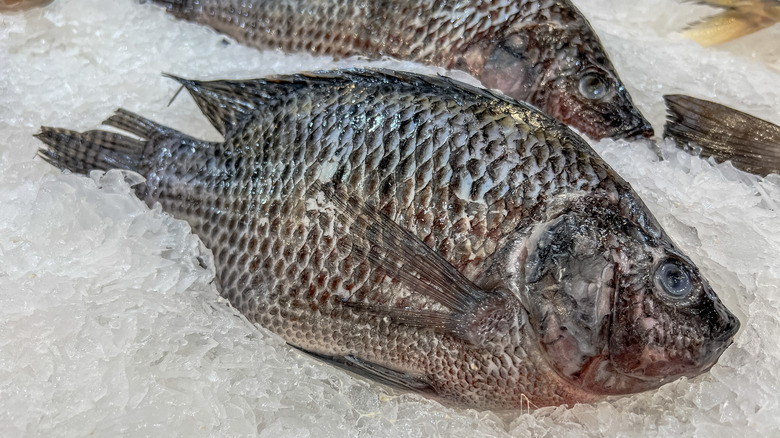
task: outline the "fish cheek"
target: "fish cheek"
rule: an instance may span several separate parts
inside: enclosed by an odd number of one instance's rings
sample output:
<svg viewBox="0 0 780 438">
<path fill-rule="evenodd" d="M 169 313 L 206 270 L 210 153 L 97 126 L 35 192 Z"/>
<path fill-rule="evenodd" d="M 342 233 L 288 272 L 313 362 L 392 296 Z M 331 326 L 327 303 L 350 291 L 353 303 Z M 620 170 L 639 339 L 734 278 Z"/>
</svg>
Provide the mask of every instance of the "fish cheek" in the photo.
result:
<svg viewBox="0 0 780 438">
<path fill-rule="evenodd" d="M 538 240 L 529 257 L 526 269 L 529 288 L 529 302 L 539 341 L 550 365 L 563 377 L 578 386 L 582 386 L 583 374 L 599 358 L 605 355 L 609 339 L 610 317 L 614 295 L 614 263 L 609 260 L 599 242 L 597 229 L 579 221 L 572 215 L 566 215 L 555 221 Z"/>
<path fill-rule="evenodd" d="M 501 90 L 504 94 L 521 101 L 528 101 L 534 88 L 534 63 L 523 51 L 525 47 L 518 36 L 511 38 L 512 44 L 505 42 L 498 43 L 491 49 L 480 72 L 476 76 L 488 88 Z"/>
</svg>

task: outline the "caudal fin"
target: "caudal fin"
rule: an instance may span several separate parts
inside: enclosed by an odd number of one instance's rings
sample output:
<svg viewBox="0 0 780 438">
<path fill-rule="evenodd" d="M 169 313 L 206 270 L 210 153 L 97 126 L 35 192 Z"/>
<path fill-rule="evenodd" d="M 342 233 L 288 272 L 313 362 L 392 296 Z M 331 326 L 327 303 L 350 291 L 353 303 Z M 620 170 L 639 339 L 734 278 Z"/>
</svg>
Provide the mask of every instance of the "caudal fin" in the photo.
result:
<svg viewBox="0 0 780 438">
<path fill-rule="evenodd" d="M 126 169 L 145 174 L 142 161 L 145 150 L 150 143 L 160 139 L 182 134 L 126 110 L 120 109 L 103 124 L 123 130 L 140 138 L 136 139 L 122 134 L 98 130 L 78 132 L 60 128 L 42 127 L 40 132 L 34 136 L 48 146 L 38 151 L 39 156 L 56 167 L 78 173 L 87 174 L 92 170 Z"/>
<path fill-rule="evenodd" d="M 702 156 L 711 156 L 720 162 L 730 160 L 736 167 L 748 172 L 764 175 L 771 173 L 780 173 L 780 127 L 771 123 L 726 106 L 684 95 L 665 95 L 668 113 L 664 136 L 674 138 L 680 147 L 686 148 L 692 145 L 700 147 Z"/>
</svg>

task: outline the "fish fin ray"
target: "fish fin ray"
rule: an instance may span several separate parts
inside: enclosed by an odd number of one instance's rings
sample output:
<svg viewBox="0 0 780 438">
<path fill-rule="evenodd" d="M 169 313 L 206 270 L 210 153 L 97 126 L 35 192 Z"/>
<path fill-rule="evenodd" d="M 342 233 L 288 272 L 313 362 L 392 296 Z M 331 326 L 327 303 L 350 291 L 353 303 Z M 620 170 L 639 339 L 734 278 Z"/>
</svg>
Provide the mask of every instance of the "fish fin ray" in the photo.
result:
<svg viewBox="0 0 780 438">
<path fill-rule="evenodd" d="M 327 355 L 314 352 L 295 345 L 287 343 L 291 346 L 304 353 L 342 369 L 384 384 L 393 388 L 420 393 L 435 393 L 429 381 L 425 377 L 412 375 L 361 359 L 353 355 L 337 356 Z"/>
<path fill-rule="evenodd" d="M 127 110 L 120 108 L 111 116 L 101 123 L 107 126 L 110 126 L 135 135 L 143 139 L 149 140 L 162 133 L 167 135 L 172 134 L 176 134 L 184 136 L 184 134 L 167 127 Z"/>
<path fill-rule="evenodd" d="M 215 128 L 224 136 L 238 127 L 242 121 L 254 112 L 257 105 L 262 105 L 274 98 L 272 94 L 264 90 L 264 80 L 230 81 L 224 80 L 202 81 L 187 79 L 170 74 L 164 72 L 163 76 L 176 80 L 188 91 L 201 111 Z"/>
<path fill-rule="evenodd" d="M 126 136 L 110 132 L 97 130 L 87 131 L 82 133 L 64 129 L 47 127 L 41 127 L 41 131 L 34 136 L 46 145 L 47 149 L 39 149 L 38 156 L 56 167 L 78 173 L 86 174 L 92 170 L 102 170 L 106 171 L 114 168 L 138 171 L 137 166 L 143 152 L 145 142 Z"/>
<path fill-rule="evenodd" d="M 780 127 L 764 120 L 726 106 L 704 100 L 683 95 L 665 95 L 667 110 L 667 121 L 664 131 L 664 137 L 673 138 L 680 147 L 687 148 L 694 144 L 702 149 L 702 156 L 707 157 L 712 156 L 719 162 L 731 160 L 734 166 L 746 171 L 763 175 L 780 172 Z"/>
<path fill-rule="evenodd" d="M 471 341 L 465 327 L 463 315 L 436 311 L 405 308 L 395 308 L 383 306 L 378 306 L 362 303 L 356 303 L 347 301 L 343 305 L 368 313 L 374 314 L 381 317 L 388 317 L 393 323 L 413 327 L 430 328 L 437 332 L 450 334 L 464 340 Z"/>
<path fill-rule="evenodd" d="M 721 12 L 692 23 L 684 30 L 683 35 L 697 42 L 703 46 L 708 47 L 728 42 L 766 28 L 780 21 L 780 1 L 754 0 L 688 0 L 690 2 L 722 9 Z"/>
<path fill-rule="evenodd" d="M 770 26 L 777 22 L 768 17 L 748 14 L 735 10 L 729 10 L 701 20 L 691 24 L 683 33 L 685 37 L 693 40 L 705 47 L 709 47 L 728 42 L 753 33 Z"/>
<path fill-rule="evenodd" d="M 489 297 L 489 293 L 477 287 L 437 252 L 423 243 L 417 236 L 399 225 L 377 209 L 357 199 L 335 189 L 332 184 L 318 186 L 326 197 L 333 201 L 334 205 L 351 220 L 350 231 L 369 243 L 369 248 L 362 248 L 371 263 L 382 268 L 390 276 L 404 283 L 411 290 L 424 295 L 458 313 L 464 314 L 470 311 L 478 303 Z"/>
<path fill-rule="evenodd" d="M 720 8 L 730 8 L 735 6 L 743 0 L 685 0 L 689 3 L 694 3 L 702 5 Z"/>
</svg>

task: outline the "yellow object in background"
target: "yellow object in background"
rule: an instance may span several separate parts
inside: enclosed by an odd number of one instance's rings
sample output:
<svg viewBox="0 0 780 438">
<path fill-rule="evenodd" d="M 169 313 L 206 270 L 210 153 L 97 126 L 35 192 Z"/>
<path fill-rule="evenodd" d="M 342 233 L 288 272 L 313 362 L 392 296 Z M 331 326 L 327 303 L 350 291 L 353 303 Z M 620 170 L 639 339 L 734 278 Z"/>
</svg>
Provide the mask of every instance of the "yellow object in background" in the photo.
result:
<svg viewBox="0 0 780 438">
<path fill-rule="evenodd" d="M 39 7 L 46 6 L 54 0 L 0 0 L 0 12 L 15 11 L 19 11 L 33 8 L 34 7 Z"/>
<path fill-rule="evenodd" d="M 725 9 L 724 11 L 712 16 L 691 24 L 689 28 L 684 31 L 683 35 L 697 42 L 703 46 L 708 47 L 724 43 L 750 34 L 773 25 L 780 21 L 780 1 L 776 0 L 695 0 L 696 3 Z"/>
</svg>

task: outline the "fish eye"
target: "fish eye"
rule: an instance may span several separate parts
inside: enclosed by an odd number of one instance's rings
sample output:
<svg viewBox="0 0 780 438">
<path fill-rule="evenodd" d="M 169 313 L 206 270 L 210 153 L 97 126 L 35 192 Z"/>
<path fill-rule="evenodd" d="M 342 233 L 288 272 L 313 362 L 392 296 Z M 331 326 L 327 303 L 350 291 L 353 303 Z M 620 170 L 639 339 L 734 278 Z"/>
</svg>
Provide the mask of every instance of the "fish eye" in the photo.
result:
<svg viewBox="0 0 780 438">
<path fill-rule="evenodd" d="M 590 100 L 600 100 L 606 95 L 609 90 L 609 84 L 605 77 L 602 75 L 594 73 L 587 73 L 580 78 L 579 85 L 579 91 L 582 96 Z"/>
<path fill-rule="evenodd" d="M 685 298 L 690 294 L 693 288 L 693 284 L 690 273 L 688 269 L 675 260 L 667 260 L 656 270 L 655 277 L 655 281 L 667 294 L 673 298 Z"/>
</svg>

